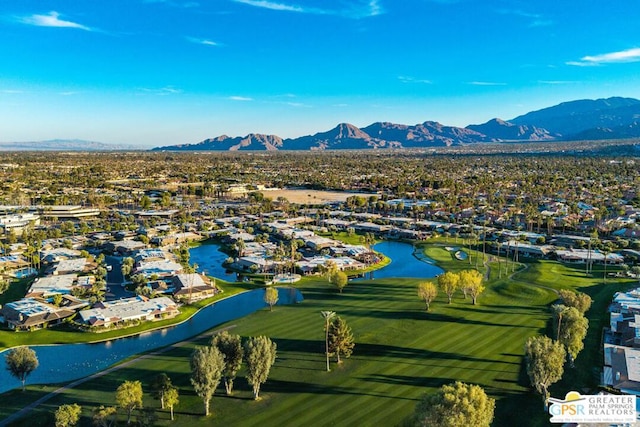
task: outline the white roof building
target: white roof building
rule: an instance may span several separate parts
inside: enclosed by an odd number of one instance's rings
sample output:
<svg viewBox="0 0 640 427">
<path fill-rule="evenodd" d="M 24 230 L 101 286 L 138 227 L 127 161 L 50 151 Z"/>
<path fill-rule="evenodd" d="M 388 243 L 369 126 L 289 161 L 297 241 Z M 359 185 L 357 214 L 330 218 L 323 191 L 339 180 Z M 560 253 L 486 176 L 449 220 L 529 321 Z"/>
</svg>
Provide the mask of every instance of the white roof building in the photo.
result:
<svg viewBox="0 0 640 427">
<path fill-rule="evenodd" d="M 54 275 L 61 275 L 74 272 L 80 272 L 84 271 L 87 263 L 87 259 L 83 258 L 75 258 L 73 259 L 61 260 L 58 264 L 54 266 L 52 273 Z"/>
<path fill-rule="evenodd" d="M 171 299 L 167 297 L 163 297 L 148 299 L 141 296 L 109 302 L 104 302 L 97 304 L 94 308 L 79 312 L 83 322 L 95 326 L 108 326 L 120 322 L 139 320 L 152 320 L 175 315 L 179 313 L 176 303 Z"/>
<path fill-rule="evenodd" d="M 76 286 L 77 274 L 66 274 L 62 275 L 48 276 L 35 279 L 27 293 L 27 296 L 36 295 L 40 295 L 45 298 L 57 294 L 70 294 L 73 287 Z"/>
<path fill-rule="evenodd" d="M 134 272 L 136 274 L 143 274 L 146 278 L 154 274 L 161 276 L 172 276 L 182 271 L 183 267 L 178 263 L 167 259 L 162 260 L 140 261 Z"/>
</svg>

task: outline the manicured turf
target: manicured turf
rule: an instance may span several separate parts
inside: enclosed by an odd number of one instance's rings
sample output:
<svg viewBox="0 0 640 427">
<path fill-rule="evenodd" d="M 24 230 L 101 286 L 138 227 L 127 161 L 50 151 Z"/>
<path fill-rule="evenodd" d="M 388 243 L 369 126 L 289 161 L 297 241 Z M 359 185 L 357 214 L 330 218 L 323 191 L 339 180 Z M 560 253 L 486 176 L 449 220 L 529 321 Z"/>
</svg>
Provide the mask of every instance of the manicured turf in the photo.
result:
<svg viewBox="0 0 640 427">
<path fill-rule="evenodd" d="M 531 263 L 512 279 L 492 280 L 476 307 L 459 295 L 447 306 L 445 295 L 440 295 L 427 314 L 415 291 L 418 280 L 397 279 L 351 282 L 341 295 L 323 280 L 304 279 L 298 285 L 306 300 L 297 306 L 277 306 L 272 313 L 265 310 L 233 323 L 233 331 L 244 336 L 267 335 L 278 344 L 278 358 L 269 379 L 262 389 L 263 400 L 255 403 L 242 373 L 237 381 L 237 393 L 231 398 L 222 395 L 222 387 L 212 402 L 213 416 L 204 419 L 202 403 L 193 393 L 188 376 L 191 345 L 174 349 L 82 385 L 46 403 L 17 425 L 51 423 L 53 411 L 61 404 L 75 402 L 84 406 L 83 416 L 88 424 L 91 409 L 101 404 L 114 405 L 115 388 L 124 380 L 141 379 L 146 392 L 153 377 L 164 371 L 180 388 L 181 403 L 177 406 L 175 425 L 211 424 L 253 426 L 309 425 L 380 426 L 401 425 L 411 414 L 420 395 L 455 380 L 478 384 L 498 400 L 494 425 L 547 425 L 548 416 L 543 413 L 541 399 L 531 391 L 522 364 L 523 345 L 527 337 L 545 332 L 549 318 L 548 305 L 556 299 L 555 293 L 547 288 L 581 287 L 596 299 L 593 311 L 604 310 L 616 285 L 601 286 L 598 279 L 587 278 L 577 270 L 551 262 Z M 343 317 L 353 329 L 356 340 L 355 354 L 329 373 L 324 371 L 324 336 L 321 310 L 333 310 Z M 3 395 L 0 420 L 50 388 L 28 387 L 27 397 L 17 390 Z M 596 366 L 600 331 L 594 330 L 588 338 L 589 349 L 578 357 L 576 372 L 584 365 Z M 427 252 L 445 268 L 453 270 L 468 268 L 468 262 L 455 261 L 442 247 L 430 247 Z M 562 390 L 593 385 L 592 371 L 586 367 L 586 375 L 571 374 L 567 384 L 560 384 L 555 391 L 562 397 Z M 167 412 L 159 412 L 161 425 L 170 425 Z M 146 394 L 144 405 L 158 407 L 159 403 Z M 497 262 L 489 264 L 492 279 L 497 273 Z"/>
</svg>

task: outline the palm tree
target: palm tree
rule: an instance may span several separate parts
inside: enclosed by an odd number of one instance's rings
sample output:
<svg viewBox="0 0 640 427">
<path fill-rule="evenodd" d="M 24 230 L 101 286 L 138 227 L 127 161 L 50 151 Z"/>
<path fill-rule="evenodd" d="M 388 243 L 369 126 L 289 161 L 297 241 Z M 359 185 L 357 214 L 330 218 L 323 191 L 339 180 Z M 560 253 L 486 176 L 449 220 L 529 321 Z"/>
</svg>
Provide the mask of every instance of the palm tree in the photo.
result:
<svg viewBox="0 0 640 427">
<path fill-rule="evenodd" d="M 328 343 L 329 331 L 330 321 L 335 317 L 336 313 L 332 311 L 321 311 L 322 316 L 325 320 L 325 327 L 326 335 L 325 342 L 326 364 L 326 369 L 328 373 L 330 371 L 329 358 L 329 350 Z"/>
</svg>

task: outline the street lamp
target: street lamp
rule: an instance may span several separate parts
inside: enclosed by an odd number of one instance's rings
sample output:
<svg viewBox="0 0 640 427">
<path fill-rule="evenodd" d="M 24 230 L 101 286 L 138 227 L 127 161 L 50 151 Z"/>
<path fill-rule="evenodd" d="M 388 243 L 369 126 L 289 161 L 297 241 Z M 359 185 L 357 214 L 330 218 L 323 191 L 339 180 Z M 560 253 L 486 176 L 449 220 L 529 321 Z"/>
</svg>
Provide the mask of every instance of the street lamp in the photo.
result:
<svg viewBox="0 0 640 427">
<path fill-rule="evenodd" d="M 328 334 L 330 321 L 334 316 L 335 318 L 336 313 L 332 311 L 321 311 L 321 313 L 325 320 L 326 339 L 325 340 L 326 365 L 327 371 L 328 372 L 330 371 L 329 360 L 328 336 Z"/>
</svg>

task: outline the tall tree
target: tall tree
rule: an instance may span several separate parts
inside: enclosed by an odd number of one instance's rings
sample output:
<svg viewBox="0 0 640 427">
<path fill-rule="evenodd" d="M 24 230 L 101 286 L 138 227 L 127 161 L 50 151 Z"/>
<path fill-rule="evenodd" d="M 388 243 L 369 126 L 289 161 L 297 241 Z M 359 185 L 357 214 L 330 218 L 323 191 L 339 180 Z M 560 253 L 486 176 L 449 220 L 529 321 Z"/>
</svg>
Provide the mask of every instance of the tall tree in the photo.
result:
<svg viewBox="0 0 640 427">
<path fill-rule="evenodd" d="M 116 402 L 118 406 L 124 409 L 127 413 L 127 424 L 131 424 L 131 417 L 132 413 L 135 409 L 139 409 L 143 407 L 143 400 L 142 402 L 143 394 L 142 385 L 140 381 L 125 381 L 116 389 Z"/>
<path fill-rule="evenodd" d="M 165 404 L 169 407 L 170 411 L 171 420 L 174 421 L 174 406 L 178 405 L 179 401 L 179 396 L 178 389 L 172 386 L 165 392 Z"/>
<path fill-rule="evenodd" d="M 341 354 L 347 359 L 351 355 L 355 346 L 354 338 L 351 329 L 341 317 L 337 316 L 332 321 L 329 328 L 329 353 L 335 354 L 337 363 L 341 363 Z"/>
<path fill-rule="evenodd" d="M 486 289 L 482 284 L 483 277 L 481 273 L 477 270 L 470 270 L 464 270 L 459 273 L 460 279 L 460 286 L 470 295 L 472 299 L 472 303 L 476 305 L 478 296 Z"/>
<path fill-rule="evenodd" d="M 326 369 L 328 373 L 330 371 L 329 352 L 329 329 L 331 321 L 335 317 L 336 313 L 332 311 L 321 311 L 322 316 L 325 320 L 325 347 L 326 365 Z"/>
<path fill-rule="evenodd" d="M 38 367 L 39 363 L 38 359 L 34 350 L 25 346 L 21 346 L 8 351 L 5 357 L 7 368 L 12 376 L 21 381 L 22 385 L 22 389 L 24 392 L 27 377 Z"/>
<path fill-rule="evenodd" d="M 244 347 L 246 368 L 247 372 L 247 381 L 253 387 L 254 400 L 259 400 L 259 393 L 261 385 L 266 381 L 269 375 L 271 367 L 275 361 L 276 357 L 276 344 L 271 341 L 267 336 L 260 336 L 258 337 L 250 337 L 245 343 Z"/>
<path fill-rule="evenodd" d="M 266 304 L 270 306 L 270 311 L 272 311 L 273 305 L 275 305 L 278 301 L 279 297 L 278 296 L 278 291 L 276 288 L 270 287 L 266 287 L 268 288 L 265 288 L 264 300 Z"/>
<path fill-rule="evenodd" d="M 587 312 L 592 304 L 592 300 L 590 296 L 584 293 L 580 292 L 576 292 L 569 290 L 560 290 L 559 293 L 561 298 L 564 302 L 564 305 L 568 307 L 572 307 L 576 308 L 579 312 L 583 314 Z"/>
<path fill-rule="evenodd" d="M 225 365 L 224 357 L 217 347 L 207 346 L 203 347 L 197 347 L 193 353 L 190 361 L 191 371 L 191 382 L 197 395 L 203 400 L 206 417 L 211 413 L 209 409 L 211 399 L 220 381 Z"/>
<path fill-rule="evenodd" d="M 80 405 L 73 403 L 75 404 L 69 404 L 61 405 L 55 412 L 55 427 L 72 427 L 76 425 L 80 419 L 81 409 Z"/>
<path fill-rule="evenodd" d="M 569 358 L 570 364 L 573 368 L 574 361 L 578 354 L 584 347 L 584 339 L 586 336 L 588 329 L 588 319 L 574 307 L 569 307 L 564 311 L 563 322 L 561 323 L 557 334 L 559 342 L 565 346 Z"/>
<path fill-rule="evenodd" d="M 559 342 L 551 339 L 545 336 L 536 336 L 528 339 L 525 345 L 525 356 L 527 372 L 529 376 L 531 383 L 538 393 L 542 395 L 544 403 L 546 409 L 548 402 L 549 394 L 548 387 L 561 379 L 564 371 L 564 363 L 566 355 L 564 346 Z"/>
<path fill-rule="evenodd" d="M 427 427 L 489 427 L 494 417 L 495 399 L 488 397 L 483 389 L 477 385 L 470 385 L 460 382 L 456 382 L 453 384 L 443 385 L 435 394 L 426 394 L 416 406 L 415 415 L 416 426 Z"/>
<path fill-rule="evenodd" d="M 160 400 L 162 410 L 165 406 L 165 394 L 172 386 L 171 380 L 165 373 L 161 373 L 155 377 L 151 385 L 153 392 L 152 396 L 156 399 Z"/>
<path fill-rule="evenodd" d="M 233 395 L 233 384 L 237 374 L 241 367 L 244 353 L 240 335 L 231 334 L 225 330 L 215 335 L 212 339 L 211 345 L 218 348 L 223 355 L 225 360 L 225 367 L 222 373 L 225 385 L 226 393 L 228 395 Z"/>
<path fill-rule="evenodd" d="M 448 303 L 451 304 L 453 295 L 458 288 L 460 277 L 458 274 L 451 272 L 445 272 L 437 277 L 437 281 L 439 288 L 444 291 L 448 298 Z"/>
<path fill-rule="evenodd" d="M 562 321 L 565 314 L 569 307 L 562 304 L 552 304 L 551 309 L 553 314 L 554 320 L 553 326 L 554 328 L 556 340 L 559 341 L 560 339 L 560 333 L 562 326 Z"/>
<path fill-rule="evenodd" d="M 430 303 L 437 297 L 438 290 L 435 284 L 429 281 L 419 283 L 418 288 L 418 294 L 419 298 L 425 302 L 426 306 L 426 311 L 429 311 Z"/>
<path fill-rule="evenodd" d="M 110 427 L 114 425 L 116 420 L 117 413 L 117 409 L 114 407 L 106 407 L 102 405 L 94 410 L 92 420 L 94 425 L 98 427 Z"/>
<path fill-rule="evenodd" d="M 330 277 L 330 281 L 339 291 L 341 293 L 348 283 L 348 276 L 344 272 L 339 270 L 335 270 L 331 275 Z"/>
</svg>

